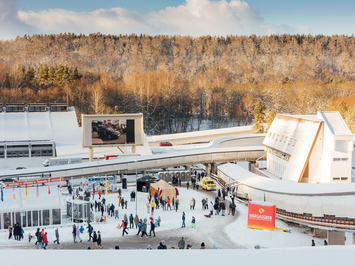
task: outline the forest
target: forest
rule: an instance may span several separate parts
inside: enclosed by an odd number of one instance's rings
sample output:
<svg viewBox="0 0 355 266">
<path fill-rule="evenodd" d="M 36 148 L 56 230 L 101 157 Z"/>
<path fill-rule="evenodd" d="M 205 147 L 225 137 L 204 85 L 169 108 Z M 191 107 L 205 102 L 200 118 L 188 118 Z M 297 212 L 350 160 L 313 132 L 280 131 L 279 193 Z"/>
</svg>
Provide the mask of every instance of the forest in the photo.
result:
<svg viewBox="0 0 355 266">
<path fill-rule="evenodd" d="M 250 124 L 254 118 L 256 109 L 260 113 L 285 113 L 296 114 L 315 113 L 321 110 L 339 110 L 355 133 L 355 100 L 354 91 L 355 69 L 355 36 L 290 35 L 250 36 L 204 36 L 196 38 L 184 36 L 108 35 L 97 33 L 86 36 L 66 33 L 55 35 L 38 35 L 18 37 L 14 40 L 0 41 L 0 103 L 43 103 L 64 102 L 75 107 L 80 124 L 80 114 L 123 113 L 131 113 L 140 112 L 144 114 L 144 125 L 147 135 L 190 131 L 192 120 L 198 130 L 202 121 L 209 121 L 211 129 L 225 126 Z"/>
</svg>

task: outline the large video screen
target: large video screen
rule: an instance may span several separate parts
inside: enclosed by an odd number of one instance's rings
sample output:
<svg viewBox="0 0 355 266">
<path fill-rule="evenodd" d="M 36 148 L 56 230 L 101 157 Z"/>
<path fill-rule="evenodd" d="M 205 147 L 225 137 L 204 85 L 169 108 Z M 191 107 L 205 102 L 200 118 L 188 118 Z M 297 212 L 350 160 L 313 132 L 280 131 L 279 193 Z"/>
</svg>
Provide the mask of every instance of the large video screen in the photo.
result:
<svg viewBox="0 0 355 266">
<path fill-rule="evenodd" d="M 134 120 L 119 119 L 121 120 L 92 120 L 92 145 L 104 145 L 109 144 L 107 145 L 118 144 L 135 144 L 134 127 Z"/>
<path fill-rule="evenodd" d="M 110 146 L 122 146 L 143 145 L 143 114 L 119 114 L 115 115 L 82 115 L 83 148 L 89 147 Z"/>
</svg>

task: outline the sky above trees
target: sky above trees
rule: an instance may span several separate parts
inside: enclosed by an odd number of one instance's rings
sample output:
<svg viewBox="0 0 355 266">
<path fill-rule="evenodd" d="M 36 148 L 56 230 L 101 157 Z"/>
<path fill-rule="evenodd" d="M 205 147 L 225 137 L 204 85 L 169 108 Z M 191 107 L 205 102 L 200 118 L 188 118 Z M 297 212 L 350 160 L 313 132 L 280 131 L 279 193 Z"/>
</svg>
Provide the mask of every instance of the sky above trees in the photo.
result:
<svg viewBox="0 0 355 266">
<path fill-rule="evenodd" d="M 245 1 L 229 0 L 150 0 L 104 0 L 98 1 L 76 0 L 47 1 L 41 0 L 0 0 L 0 39 L 9 39 L 26 34 L 45 34 L 71 32 L 78 34 L 83 33 L 101 32 L 107 34 L 126 34 L 171 35 L 188 35 L 192 36 L 211 35 L 223 36 L 230 35 L 260 35 L 281 34 L 285 33 L 296 34 L 352 35 L 354 31 L 355 16 L 350 13 L 355 9 L 355 1 L 349 0 L 332 1 L 328 0 L 301 0 L 295 1 L 273 0 L 249 0 Z"/>
</svg>

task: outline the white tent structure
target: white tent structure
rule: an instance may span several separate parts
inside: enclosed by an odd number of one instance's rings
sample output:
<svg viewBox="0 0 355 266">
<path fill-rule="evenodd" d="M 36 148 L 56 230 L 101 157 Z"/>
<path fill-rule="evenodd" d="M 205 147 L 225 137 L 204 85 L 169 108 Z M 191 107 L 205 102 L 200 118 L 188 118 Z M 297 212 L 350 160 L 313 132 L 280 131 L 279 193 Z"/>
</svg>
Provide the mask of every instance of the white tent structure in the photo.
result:
<svg viewBox="0 0 355 266">
<path fill-rule="evenodd" d="M 11 226 L 18 222 L 23 227 L 32 227 L 52 225 L 58 225 L 62 223 L 61 206 L 61 201 L 59 191 L 56 186 L 43 185 L 38 187 L 38 198 L 37 195 L 37 187 L 28 187 L 27 198 L 26 195 L 25 188 L 9 188 L 3 189 L 3 201 L 0 199 L 0 229 L 7 229 L 11 224 Z M 16 199 L 12 198 L 15 193 Z M 50 188 L 50 195 L 48 193 Z"/>
</svg>

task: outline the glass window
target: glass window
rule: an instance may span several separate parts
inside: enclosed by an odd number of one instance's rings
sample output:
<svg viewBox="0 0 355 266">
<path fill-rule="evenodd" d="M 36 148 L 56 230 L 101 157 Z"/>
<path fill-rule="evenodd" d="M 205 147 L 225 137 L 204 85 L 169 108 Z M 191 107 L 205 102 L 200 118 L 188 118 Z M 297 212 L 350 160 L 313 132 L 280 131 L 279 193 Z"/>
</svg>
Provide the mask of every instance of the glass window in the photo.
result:
<svg viewBox="0 0 355 266">
<path fill-rule="evenodd" d="M 41 108 L 41 111 L 45 111 L 46 109 L 45 105 L 44 107 L 43 105 Z"/>
<path fill-rule="evenodd" d="M 18 107 L 13 107 L 13 111 L 15 112 L 18 111 Z"/>
<path fill-rule="evenodd" d="M 33 151 L 32 149 L 31 153 L 31 157 L 36 157 L 36 151 Z"/>
<path fill-rule="evenodd" d="M 49 210 L 43 210 L 43 225 L 49 225 L 50 223 Z"/>
<path fill-rule="evenodd" d="M 0 151 L 0 158 L 4 158 L 4 152 L 2 151 Z"/>
<path fill-rule="evenodd" d="M 27 211 L 27 216 L 26 214 L 27 221 L 27 225 L 28 227 L 32 226 L 32 224 L 31 219 L 32 215 L 31 211 Z"/>
<path fill-rule="evenodd" d="M 348 158 L 341 158 L 341 161 L 348 161 Z"/>
<path fill-rule="evenodd" d="M 39 211 L 35 210 L 34 212 L 33 210 L 33 226 L 38 226 L 42 225 L 41 222 L 41 211 Z"/>
<path fill-rule="evenodd" d="M 7 112 L 12 112 L 13 110 L 13 108 L 11 107 L 7 107 L 6 110 L 7 108 Z"/>
<path fill-rule="evenodd" d="M 23 151 L 18 151 L 18 157 L 23 157 Z"/>
<path fill-rule="evenodd" d="M 24 157 L 29 157 L 29 151 L 27 150 L 25 151 L 24 152 Z"/>
<path fill-rule="evenodd" d="M 24 111 L 24 107 L 19 107 L 18 110 L 20 111 Z"/>
<path fill-rule="evenodd" d="M 16 224 L 18 222 L 20 225 L 21 223 L 21 213 L 19 212 L 15 212 L 14 218 L 15 218 L 14 224 Z"/>
<path fill-rule="evenodd" d="M 333 161 L 340 161 L 340 158 L 333 158 Z"/>
<path fill-rule="evenodd" d="M 35 109 L 36 112 L 40 111 L 40 107 L 38 106 L 36 106 Z"/>
<path fill-rule="evenodd" d="M 29 109 L 30 112 L 33 112 L 34 111 L 34 107 L 32 106 L 30 106 Z"/>
<path fill-rule="evenodd" d="M 47 156 L 47 151 L 45 150 L 42 151 L 42 156 Z"/>
<path fill-rule="evenodd" d="M 52 156 L 53 154 L 52 150 L 48 150 L 47 152 L 48 156 Z"/>
<path fill-rule="evenodd" d="M 60 209 L 53 209 L 52 212 L 52 217 L 53 223 L 51 224 L 61 224 L 61 214 Z"/>
<path fill-rule="evenodd" d="M 3 215 L 4 223 L 4 229 L 8 229 L 9 225 L 10 227 L 12 223 L 12 213 L 10 212 L 6 213 L 6 211 Z"/>
<path fill-rule="evenodd" d="M 51 106 L 51 110 L 52 112 L 56 111 L 56 107 L 55 106 Z"/>
<path fill-rule="evenodd" d="M 56 109 L 57 111 L 61 111 L 61 107 L 59 105 Z"/>
<path fill-rule="evenodd" d="M 41 155 L 41 151 L 36 151 L 37 158 L 38 157 L 42 156 Z"/>
</svg>

